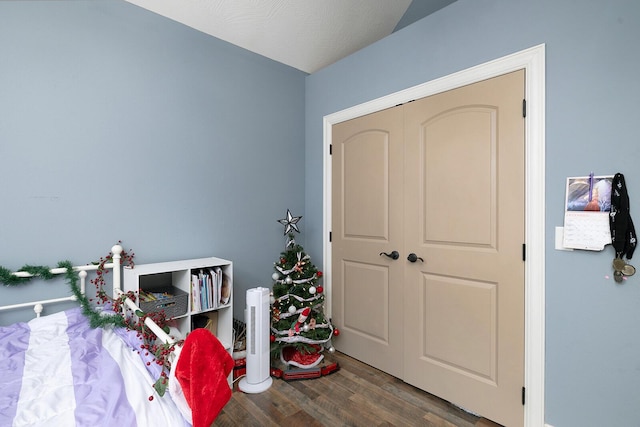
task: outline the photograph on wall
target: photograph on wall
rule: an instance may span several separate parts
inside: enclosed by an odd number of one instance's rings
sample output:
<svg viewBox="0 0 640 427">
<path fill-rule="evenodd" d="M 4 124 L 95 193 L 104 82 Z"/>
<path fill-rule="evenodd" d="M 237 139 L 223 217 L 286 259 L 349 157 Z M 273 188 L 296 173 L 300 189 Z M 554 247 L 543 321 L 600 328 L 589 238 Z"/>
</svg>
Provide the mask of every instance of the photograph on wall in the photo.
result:
<svg viewBox="0 0 640 427">
<path fill-rule="evenodd" d="M 592 211 L 609 212 L 611 204 L 611 192 L 613 176 L 587 176 L 585 177 L 571 177 L 567 179 L 566 202 L 566 211 Z"/>
</svg>

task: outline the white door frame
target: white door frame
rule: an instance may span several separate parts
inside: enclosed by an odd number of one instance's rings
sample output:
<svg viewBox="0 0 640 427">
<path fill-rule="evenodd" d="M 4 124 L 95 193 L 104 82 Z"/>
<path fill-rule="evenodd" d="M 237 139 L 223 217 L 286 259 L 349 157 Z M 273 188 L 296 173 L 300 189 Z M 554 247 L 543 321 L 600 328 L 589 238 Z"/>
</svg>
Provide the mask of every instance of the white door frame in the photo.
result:
<svg viewBox="0 0 640 427">
<path fill-rule="evenodd" d="M 323 236 L 328 236 L 332 228 L 331 220 L 332 204 L 331 160 L 329 149 L 332 139 L 332 125 L 410 101 L 453 89 L 520 69 L 525 69 L 527 111 L 525 125 L 525 203 L 526 207 L 525 230 L 526 255 L 525 276 L 525 372 L 524 385 L 526 389 L 525 427 L 544 426 L 545 310 L 545 95 L 545 45 L 541 44 L 519 52 L 361 104 L 326 116 L 323 120 L 324 144 L 323 150 L 324 174 L 323 207 Z M 327 315 L 331 316 L 331 246 L 327 239 L 323 239 L 325 303 Z"/>
</svg>

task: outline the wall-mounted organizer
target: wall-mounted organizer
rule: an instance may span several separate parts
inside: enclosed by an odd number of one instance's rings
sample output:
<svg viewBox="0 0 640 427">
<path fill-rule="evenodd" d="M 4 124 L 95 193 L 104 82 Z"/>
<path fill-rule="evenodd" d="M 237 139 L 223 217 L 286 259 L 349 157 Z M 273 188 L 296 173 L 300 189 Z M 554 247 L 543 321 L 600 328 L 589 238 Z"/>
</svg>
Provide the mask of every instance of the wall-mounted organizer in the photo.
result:
<svg viewBox="0 0 640 427">
<path fill-rule="evenodd" d="M 138 298 L 138 302 L 143 311 L 150 312 L 164 310 L 167 317 L 173 318 L 182 338 L 195 328 L 204 327 L 210 330 L 231 354 L 233 343 L 233 311 L 232 307 L 233 273 L 232 262 L 221 258 L 212 257 L 196 259 L 137 265 L 133 268 L 125 268 L 123 275 L 123 288 L 125 292 L 133 291 Z"/>
</svg>

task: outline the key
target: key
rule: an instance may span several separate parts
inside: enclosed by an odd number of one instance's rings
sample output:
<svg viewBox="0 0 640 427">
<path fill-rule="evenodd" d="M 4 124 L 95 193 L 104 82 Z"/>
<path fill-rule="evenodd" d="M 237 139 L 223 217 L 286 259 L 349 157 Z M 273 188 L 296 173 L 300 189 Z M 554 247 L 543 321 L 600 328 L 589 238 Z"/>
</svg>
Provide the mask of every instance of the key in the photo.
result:
<svg viewBox="0 0 640 427">
<path fill-rule="evenodd" d="M 621 271 L 623 275 L 627 276 L 631 276 L 636 273 L 634 272 L 636 271 L 635 267 L 630 264 L 626 264 L 622 270 Z"/>
<path fill-rule="evenodd" d="M 627 264 L 622 258 L 617 258 L 617 256 L 613 261 L 613 267 L 615 271 L 620 271 L 621 273 Z"/>
</svg>

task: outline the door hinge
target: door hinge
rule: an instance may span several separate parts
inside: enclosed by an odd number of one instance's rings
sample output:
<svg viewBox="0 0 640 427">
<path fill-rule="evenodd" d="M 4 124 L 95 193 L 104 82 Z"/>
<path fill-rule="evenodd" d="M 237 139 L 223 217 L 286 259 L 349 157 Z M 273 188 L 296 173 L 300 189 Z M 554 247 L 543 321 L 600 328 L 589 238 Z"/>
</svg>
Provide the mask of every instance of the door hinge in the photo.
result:
<svg viewBox="0 0 640 427">
<path fill-rule="evenodd" d="M 329 154 L 332 155 L 332 144 L 330 144 L 329 147 Z"/>
<path fill-rule="evenodd" d="M 526 118 L 527 109 L 526 108 L 526 99 L 523 99 L 522 104 L 522 112 L 523 118 Z"/>
<path fill-rule="evenodd" d="M 525 405 L 525 399 L 526 391 L 525 387 L 522 387 L 522 405 Z"/>
<path fill-rule="evenodd" d="M 332 233 L 330 230 L 329 235 L 329 242 L 332 242 Z"/>
<path fill-rule="evenodd" d="M 526 245 L 524 242 L 522 245 L 522 260 L 525 261 L 526 261 Z"/>
</svg>

